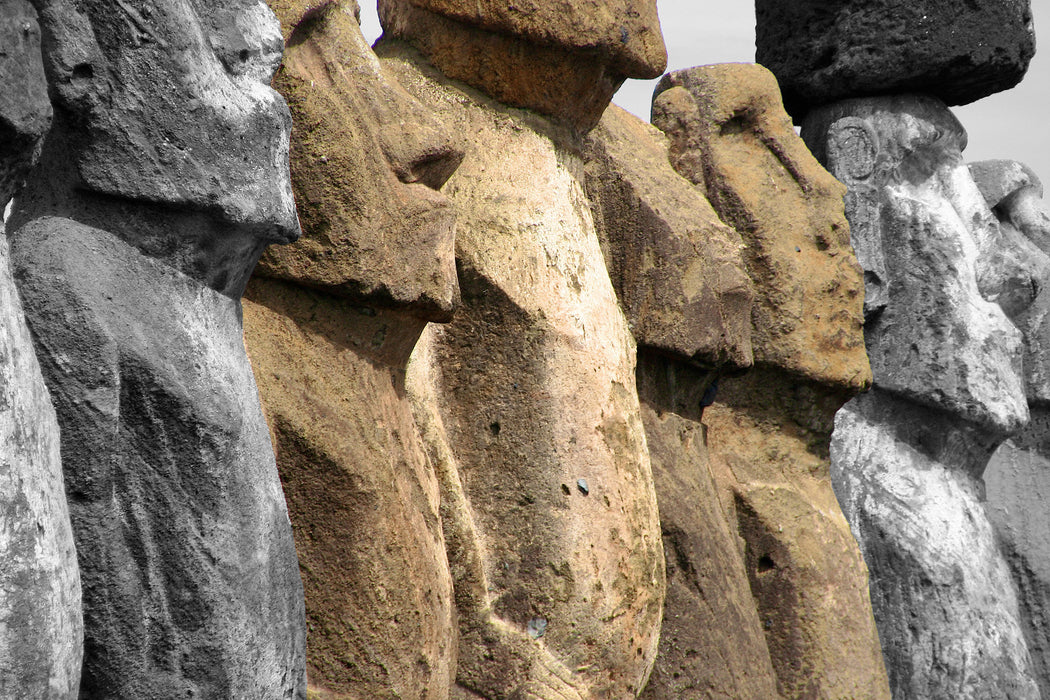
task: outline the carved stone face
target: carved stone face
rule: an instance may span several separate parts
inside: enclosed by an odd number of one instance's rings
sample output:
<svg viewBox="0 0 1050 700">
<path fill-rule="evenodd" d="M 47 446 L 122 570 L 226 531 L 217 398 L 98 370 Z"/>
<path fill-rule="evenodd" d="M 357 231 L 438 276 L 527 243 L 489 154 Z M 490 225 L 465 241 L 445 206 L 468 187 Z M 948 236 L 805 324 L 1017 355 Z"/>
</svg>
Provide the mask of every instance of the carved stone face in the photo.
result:
<svg viewBox="0 0 1050 700">
<path fill-rule="evenodd" d="M 305 234 L 294 246 L 271 247 L 262 258 L 256 274 L 285 279 L 369 304 L 407 309 L 427 320 L 448 320 L 458 295 L 454 255 L 455 213 L 447 199 L 437 191 L 462 160 L 436 117 L 406 92 L 392 76 L 388 76 L 363 37 L 354 14 L 356 4 L 324 2 L 273 1 L 289 45 L 274 84 L 288 101 L 295 119 L 291 159 L 295 191 Z"/>
<path fill-rule="evenodd" d="M 998 433 L 1017 430 L 1028 418 L 1022 367 L 1022 337 L 1007 315 L 1018 316 L 1031 302 L 1031 269 L 1018 263 L 1027 257 L 1016 240 L 1004 235 L 960 155 L 966 143 L 966 132 L 944 104 L 932 97 L 905 96 L 851 100 L 813 112 L 803 125 L 803 136 L 833 174 L 848 186 L 847 207 L 854 246 L 866 276 L 865 336 L 876 385 L 922 404 L 934 406 Z"/>
<path fill-rule="evenodd" d="M 843 186 L 822 168 L 795 133 L 781 103 L 775 78 L 761 66 L 746 64 L 722 64 L 671 72 L 660 82 L 654 101 L 652 122 L 671 137 L 671 163 L 685 177 L 704 190 L 721 219 L 735 228 L 745 244 L 742 254 L 755 291 L 751 337 L 756 365 L 779 368 L 830 386 L 856 392 L 871 384 L 862 331 L 862 273 L 849 245 L 849 229 L 842 206 Z"/>
<path fill-rule="evenodd" d="M 407 39 L 446 75 L 477 87 L 501 102 L 532 109 L 564 120 L 585 131 L 595 126 L 613 94 L 626 78 L 656 78 L 666 67 L 666 53 L 654 0 L 594 0 L 585 3 L 574 0 L 524 0 L 512 3 L 495 0 L 379 0 L 379 10 L 386 36 Z"/>
<path fill-rule="evenodd" d="M 59 118 L 83 189 L 116 197 L 204 212 L 251 230 L 263 242 L 286 242 L 299 234 L 287 165 L 289 110 L 268 84 L 279 63 L 283 46 L 277 21 L 261 0 L 37 0 L 42 25 L 52 41 L 44 60 Z"/>
</svg>

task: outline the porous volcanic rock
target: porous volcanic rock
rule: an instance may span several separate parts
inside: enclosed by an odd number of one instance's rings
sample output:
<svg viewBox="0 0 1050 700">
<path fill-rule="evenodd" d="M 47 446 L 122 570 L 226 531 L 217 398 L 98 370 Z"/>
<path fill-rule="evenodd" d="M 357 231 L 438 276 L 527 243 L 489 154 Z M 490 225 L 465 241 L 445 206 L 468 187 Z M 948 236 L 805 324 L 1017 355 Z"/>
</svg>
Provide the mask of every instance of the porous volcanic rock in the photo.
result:
<svg viewBox="0 0 1050 700">
<path fill-rule="evenodd" d="M 312 691 L 343 697 L 447 699 L 454 679 L 457 639 L 451 580 L 440 519 L 438 483 L 415 422 L 405 388 L 405 365 L 428 319 L 449 317 L 458 294 L 453 255 L 454 214 L 446 198 L 435 192 L 463 156 L 451 146 L 442 124 L 383 70 L 362 36 L 350 3 L 274 3 L 290 46 L 275 84 L 287 96 L 293 112 L 292 173 L 304 229 L 300 242 L 267 252 L 247 289 L 244 306 L 246 342 L 269 423 L 292 522 L 306 596 L 308 673 Z"/>
<path fill-rule="evenodd" d="M 707 432 L 709 463 L 730 528 L 743 539 L 741 556 L 775 674 L 776 688 L 784 697 L 889 698 L 889 694 L 867 590 L 867 571 L 830 486 L 827 452 L 833 414 L 850 396 L 870 384 L 870 372 L 863 350 L 861 272 L 850 247 L 842 203 L 843 188 L 815 161 L 792 130 L 770 72 L 752 65 L 723 65 L 689 69 L 664 76 L 654 99 L 653 120 L 670 138 L 671 161 L 678 171 L 704 192 L 721 218 L 738 232 L 746 245 L 743 258 L 755 292 L 751 332 L 755 368 L 739 379 L 676 369 L 670 388 L 702 415 Z M 652 373 L 657 386 L 670 380 Z"/>
<path fill-rule="evenodd" d="M 824 170 L 793 131 L 781 103 L 776 81 L 766 69 L 753 64 L 720 64 L 671 72 L 660 81 L 654 97 L 653 122 L 670 137 L 672 162 L 681 174 L 702 188 L 721 219 L 738 231 L 745 245 L 743 258 L 757 292 L 752 314 L 752 341 L 755 363 L 780 367 L 812 380 L 856 392 L 870 385 L 870 373 L 863 345 L 861 305 L 862 295 L 861 273 L 849 244 L 849 228 L 842 209 L 843 186 Z"/>
<path fill-rule="evenodd" d="M 942 101 L 924 95 L 847 100 L 812 112 L 803 125 L 803 136 L 831 171 L 848 186 L 847 207 L 855 247 L 864 270 L 867 290 L 865 335 L 874 374 L 875 391 L 855 400 L 838 413 L 832 444 L 832 479 L 871 572 L 871 595 L 894 698 L 1038 697 L 1010 572 L 981 503 L 980 477 L 999 442 L 1028 422 L 1020 331 L 1012 323 L 1031 303 L 1040 266 L 1029 264 L 1027 251 L 998 224 L 961 157 L 967 134 Z"/>
<path fill-rule="evenodd" d="M 1032 662 L 1032 670 L 1043 696 L 1050 694 L 1050 571 L 1050 523 L 1044 503 L 1050 488 L 1047 469 L 1050 451 L 1050 327 L 1048 320 L 1050 309 L 1050 255 L 1050 216 L 1041 199 L 1042 186 L 1033 172 L 1017 161 L 985 161 L 968 165 L 988 205 L 996 215 L 1004 231 L 1038 248 L 1023 250 L 1024 264 L 1042 270 L 1033 283 L 1017 285 L 1017 289 L 1035 297 L 1030 306 L 1015 321 L 1024 333 L 1025 347 L 1024 369 L 1031 420 L 1021 433 L 1008 440 L 995 452 L 983 475 L 985 490 L 984 506 L 995 529 L 1016 584 L 1022 625 Z"/>
<path fill-rule="evenodd" d="M 611 284 L 583 188 L 582 144 L 566 129 L 538 115 L 503 106 L 469 88 L 452 83 L 402 42 L 380 42 L 376 49 L 409 92 L 436 111 L 467 155 L 443 188 L 458 212 L 456 245 L 462 306 L 449 326 L 429 325 L 409 365 L 408 386 L 442 486 L 442 516 L 454 580 L 460 637 L 457 683 L 486 698 L 521 695 L 540 698 L 629 697 L 641 691 L 649 674 L 658 643 L 664 593 L 664 561 L 651 470 L 635 384 L 635 346 Z"/>
<path fill-rule="evenodd" d="M 449 320 L 456 297 L 453 221 L 448 202 L 434 190 L 446 180 L 461 158 L 436 120 L 383 71 L 363 37 L 353 12 L 357 5 L 337 2 L 310 3 L 282 1 L 273 3 L 290 44 L 273 84 L 288 101 L 294 121 L 291 145 L 292 182 L 305 236 L 294 246 L 272 246 L 264 254 L 254 275 L 283 279 L 375 306 L 403 307 L 409 304 L 420 317 L 432 320 Z"/>
<path fill-rule="evenodd" d="M 642 345 L 708 368 L 742 369 L 751 366 L 751 322 L 752 300 L 751 281 L 743 264 L 741 235 L 721 221 L 703 194 L 670 166 L 668 140 L 661 132 L 618 107 L 611 104 L 597 128 L 588 135 L 586 158 L 587 188 L 610 274 L 636 340 Z"/>
<path fill-rule="evenodd" d="M 63 483 L 59 446 L 59 428 L 49 394 L 43 380 L 9 265 L 8 242 L 0 221 L 0 359 L 0 560 L 0 697 L 44 697 L 73 700 L 78 694 L 83 644 L 80 580 Z M 39 142 L 50 123 L 51 111 L 40 53 L 40 32 L 33 7 L 26 0 L 6 0 L 0 4 L 0 83 L 5 87 L 0 97 L 0 206 L 2 211 L 39 153 Z"/>
<path fill-rule="evenodd" d="M 81 575 L 85 631 L 81 697 L 218 697 L 305 698 L 305 631 L 302 589 L 287 511 L 242 336 L 240 293 L 262 249 L 269 242 L 294 239 L 298 232 L 287 167 L 288 113 L 280 97 L 266 86 L 280 56 L 281 40 L 276 20 L 263 3 L 244 0 L 213 3 L 206 11 L 185 0 L 129 3 L 40 1 L 44 64 L 55 107 L 54 124 L 10 220 L 12 262 L 45 380 L 54 401 L 61 433 L 62 463 Z"/>
<path fill-rule="evenodd" d="M 751 285 L 742 261 L 740 235 L 719 220 L 701 190 L 672 169 L 668 141 L 660 131 L 612 105 L 588 137 L 586 180 L 608 269 L 639 348 L 637 381 L 660 512 L 668 589 L 657 659 L 642 697 L 655 699 L 693 696 L 777 698 L 776 678 L 746 573 L 738 535 L 731 530 L 711 474 L 704 426 L 700 423 L 701 401 L 713 378 L 722 371 L 737 371 L 751 364 Z"/>
<path fill-rule="evenodd" d="M 917 92 L 933 95 L 951 105 L 966 104 L 1016 85 L 1023 77 L 1036 48 L 1029 0 L 975 3 L 964 0 L 929 0 L 917 3 L 906 0 L 845 0 L 817 3 L 787 3 L 776 0 L 756 0 L 756 61 L 772 70 L 780 83 L 788 111 L 799 121 L 808 109 L 846 98 Z"/>
<path fill-rule="evenodd" d="M 666 54 L 654 0 L 602 0 L 583 4 L 569 0 L 527 0 L 510 4 L 488 0 L 380 0 L 379 13 L 386 37 L 407 39 L 447 76 L 466 82 L 506 104 L 533 109 L 587 131 L 597 123 L 613 95 L 626 78 L 656 78 L 666 67 Z"/>
</svg>

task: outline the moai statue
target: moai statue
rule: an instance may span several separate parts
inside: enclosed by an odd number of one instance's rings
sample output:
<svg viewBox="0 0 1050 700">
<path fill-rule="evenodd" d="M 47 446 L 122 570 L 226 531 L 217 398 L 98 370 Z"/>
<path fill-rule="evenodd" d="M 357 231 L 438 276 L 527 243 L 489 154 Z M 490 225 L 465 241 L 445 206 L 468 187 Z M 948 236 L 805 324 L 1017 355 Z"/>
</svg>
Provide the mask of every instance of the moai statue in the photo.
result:
<svg viewBox="0 0 1050 700">
<path fill-rule="evenodd" d="M 791 128 L 773 76 L 759 65 L 727 64 L 671 72 L 660 82 L 653 102 L 653 122 L 669 136 L 671 164 L 706 196 L 717 213 L 744 241 L 741 257 L 755 292 L 750 318 L 754 368 L 739 378 L 695 371 L 679 373 L 678 386 L 669 387 L 705 426 L 710 465 L 732 528 L 743 540 L 743 559 L 781 695 L 790 698 L 889 698 L 889 692 L 867 589 L 867 570 L 830 486 L 828 449 L 834 413 L 844 402 L 871 383 L 862 334 L 862 273 L 849 246 L 849 229 L 842 206 L 843 187 L 817 163 Z"/>
<path fill-rule="evenodd" d="M 244 295 L 245 337 L 272 435 L 293 527 L 305 592 L 307 625 L 307 667 L 311 688 L 351 698 L 447 698 L 455 672 L 456 631 L 451 582 L 439 512 L 440 493 L 405 390 L 405 369 L 410 354 L 428 321 L 448 321 L 458 297 L 454 255 L 454 213 L 447 199 L 435 191 L 453 171 L 463 154 L 452 148 L 441 124 L 384 71 L 362 36 L 353 2 L 270 1 L 283 27 L 287 49 L 274 83 L 292 109 L 291 166 L 294 192 L 302 218 L 303 236 L 296 244 L 270 248 L 263 257 Z"/>
<path fill-rule="evenodd" d="M 1013 582 L 983 505 L 982 473 L 999 442 L 1029 421 L 1022 367 L 1022 334 L 1010 320 L 1023 314 L 1046 271 L 1046 257 L 1020 237 L 1004 235 L 961 157 L 966 132 L 943 102 L 929 95 L 851 99 L 813 110 L 804 122 L 803 136 L 823 163 L 848 187 L 847 212 L 858 257 L 865 270 L 865 337 L 874 375 L 873 391 L 850 402 L 837 414 L 831 452 L 834 486 L 870 568 L 872 602 L 895 698 L 1037 698 Z M 1022 264 L 1033 252 L 1043 259 L 1038 265 Z"/>
<path fill-rule="evenodd" d="M 717 376 L 741 371 L 752 364 L 751 336 L 752 286 L 742 259 L 741 235 L 718 219 L 703 191 L 674 170 L 670 162 L 669 141 L 658 129 L 612 105 L 587 140 L 586 190 L 594 205 L 595 221 L 616 292 L 638 345 L 637 384 L 659 506 L 667 581 L 663 623 L 655 665 L 642 697 L 647 699 L 705 697 L 780 699 L 762 623 L 750 587 L 739 536 L 731 525 L 712 474 L 702 411 Z"/>
<path fill-rule="evenodd" d="M 465 157 L 442 189 L 457 210 L 456 259 L 462 303 L 450 325 L 428 326 L 408 366 L 408 387 L 441 484 L 442 519 L 453 579 L 459 632 L 456 697 L 599 698 L 636 696 L 647 680 L 657 648 L 664 595 L 664 562 L 651 469 L 635 384 L 635 346 L 607 272 L 584 190 L 581 133 L 596 124 L 616 87 L 628 76 L 655 77 L 665 60 L 653 1 L 533 4 L 522 7 L 491 2 L 389 0 L 378 6 L 386 34 L 375 50 L 409 91 L 440 115 Z"/>
<path fill-rule="evenodd" d="M 78 694 L 83 642 L 80 580 L 64 489 L 59 451 L 59 430 L 51 400 L 42 377 L 10 268 L 8 242 L 0 223 L 0 384 L 0 611 L 0 697 L 53 698 L 57 700 L 73 700 Z M 0 83 L 5 87 L 0 96 L 0 211 L 5 209 L 39 154 L 39 144 L 52 120 L 40 51 L 40 32 L 33 7 L 25 0 L 1 0 L 0 5 Z"/>
<path fill-rule="evenodd" d="M 865 338 L 874 377 L 873 392 L 848 404 L 838 415 L 832 445 L 832 476 L 836 492 L 869 564 L 872 600 L 894 698 L 1037 697 L 1008 570 L 982 506 L 980 476 L 997 444 L 1028 421 L 1022 366 L 1022 336 L 1011 320 L 1024 310 L 1033 272 L 987 207 L 962 159 L 966 133 L 946 105 L 967 103 L 1017 84 L 1035 51 L 1029 0 L 976 4 L 945 0 L 910 3 L 894 0 L 865 3 L 844 0 L 816 5 L 758 0 L 756 57 L 778 77 L 789 109 L 813 152 L 848 189 L 846 204 L 853 245 L 865 274 Z"/>
<path fill-rule="evenodd" d="M 1014 161 L 983 161 L 968 166 L 988 206 L 995 213 L 1004 234 L 1016 241 L 1013 248 L 1024 256 L 1019 261 L 1039 272 L 1010 290 L 1022 313 L 1013 318 L 1024 334 L 1024 368 L 1031 421 L 1022 432 L 1008 440 L 995 452 L 983 475 L 986 499 L 984 505 L 995 530 L 1016 583 L 1022 625 L 1032 662 L 1032 670 L 1043 697 L 1050 697 L 1050 550 L 1048 546 L 1050 527 L 1046 504 L 1050 496 L 1050 356 L 1050 314 L 1050 212 L 1042 201 L 1043 190 L 1039 179 L 1027 167 Z"/>
<path fill-rule="evenodd" d="M 62 463 L 82 581 L 85 635 L 80 698 L 305 698 L 303 593 L 289 520 L 242 336 L 240 294 L 264 246 L 293 240 L 299 233 L 288 173 L 289 112 L 268 84 L 283 50 L 277 20 L 260 0 L 146 0 L 132 4 L 107 0 L 34 0 L 42 22 L 45 70 L 56 115 L 40 159 L 9 221 L 13 268 L 61 430 Z"/>
</svg>

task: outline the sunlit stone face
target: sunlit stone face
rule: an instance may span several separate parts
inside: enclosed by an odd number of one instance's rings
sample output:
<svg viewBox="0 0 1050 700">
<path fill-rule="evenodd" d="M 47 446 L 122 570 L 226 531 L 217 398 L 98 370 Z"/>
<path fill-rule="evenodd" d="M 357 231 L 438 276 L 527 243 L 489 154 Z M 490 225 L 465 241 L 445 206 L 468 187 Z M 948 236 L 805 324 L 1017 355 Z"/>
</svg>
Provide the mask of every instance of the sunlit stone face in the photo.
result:
<svg viewBox="0 0 1050 700">
<path fill-rule="evenodd" d="M 55 41 L 53 50 L 45 52 L 46 68 L 82 188 L 107 195 L 207 212 L 222 220 L 252 229 L 261 241 L 274 242 L 293 240 L 298 230 L 287 165 L 290 118 L 284 102 L 268 85 L 280 61 L 283 44 L 277 20 L 263 2 L 255 0 L 148 0 L 132 3 L 119 0 L 40 0 L 42 24 Z"/>
</svg>

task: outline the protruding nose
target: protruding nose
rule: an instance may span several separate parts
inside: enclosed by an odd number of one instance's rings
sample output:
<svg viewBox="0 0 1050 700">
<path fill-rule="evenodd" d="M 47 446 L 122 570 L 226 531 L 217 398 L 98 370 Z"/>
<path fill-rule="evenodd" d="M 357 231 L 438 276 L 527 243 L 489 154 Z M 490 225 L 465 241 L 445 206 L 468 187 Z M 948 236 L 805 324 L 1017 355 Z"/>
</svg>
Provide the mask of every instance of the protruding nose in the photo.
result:
<svg viewBox="0 0 1050 700">
<path fill-rule="evenodd" d="M 462 162 L 464 153 L 454 145 L 443 125 L 433 114 L 400 88 L 396 88 L 394 97 L 401 103 L 400 111 L 403 115 L 398 128 L 384 128 L 380 136 L 384 154 L 400 181 L 407 183 L 420 183 L 436 190 L 440 189 Z"/>
</svg>

